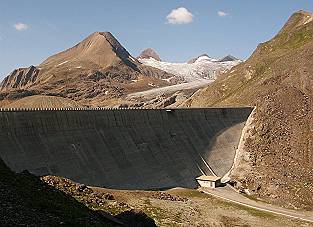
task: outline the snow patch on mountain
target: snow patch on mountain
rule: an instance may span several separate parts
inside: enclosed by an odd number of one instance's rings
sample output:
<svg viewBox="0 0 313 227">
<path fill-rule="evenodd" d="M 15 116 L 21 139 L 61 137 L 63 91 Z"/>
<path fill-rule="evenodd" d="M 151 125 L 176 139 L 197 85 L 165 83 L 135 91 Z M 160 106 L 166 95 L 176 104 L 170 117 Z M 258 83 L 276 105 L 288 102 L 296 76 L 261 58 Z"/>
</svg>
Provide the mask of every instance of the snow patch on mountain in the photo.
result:
<svg viewBox="0 0 313 227">
<path fill-rule="evenodd" d="M 58 64 L 57 66 L 60 66 L 65 64 L 69 62 L 68 61 L 64 61 L 64 62 Z"/>
<path fill-rule="evenodd" d="M 197 63 L 207 61 L 215 62 L 218 60 L 213 58 L 203 55 L 205 56 L 201 56 L 196 59 L 194 63 Z"/>
</svg>

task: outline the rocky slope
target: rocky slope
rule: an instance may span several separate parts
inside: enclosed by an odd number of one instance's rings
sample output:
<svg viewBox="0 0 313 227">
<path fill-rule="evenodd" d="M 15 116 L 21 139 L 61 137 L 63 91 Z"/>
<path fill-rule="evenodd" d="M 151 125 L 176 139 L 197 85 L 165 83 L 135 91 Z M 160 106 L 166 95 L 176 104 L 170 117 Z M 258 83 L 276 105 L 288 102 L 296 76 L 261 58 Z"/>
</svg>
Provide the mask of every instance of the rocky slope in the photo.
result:
<svg viewBox="0 0 313 227">
<path fill-rule="evenodd" d="M 299 11 L 292 15 L 280 32 L 270 41 L 260 44 L 250 58 L 244 63 L 239 65 L 220 77 L 206 88 L 197 92 L 183 105 L 191 107 L 226 106 L 253 106 L 257 107 L 249 137 L 245 141 L 245 151 L 248 157 L 239 161 L 249 168 L 239 169 L 233 173 L 233 179 L 237 181 L 239 186 L 249 190 L 245 190 L 258 198 L 292 208 L 303 208 L 312 210 L 313 200 L 313 176 L 312 172 L 313 160 L 313 67 L 313 13 Z"/>
<path fill-rule="evenodd" d="M 221 226 L 225 227 L 236 226 L 265 226 L 269 227 L 276 226 L 292 227 L 297 226 L 307 226 L 307 223 L 275 215 L 226 202 L 193 189 L 187 189 L 177 188 L 164 191 L 118 190 L 92 187 L 76 183 L 68 179 L 52 176 L 47 176 L 40 178 L 45 182 L 63 192 L 73 197 L 87 206 L 97 210 L 101 210 L 109 213 L 120 220 L 124 221 L 129 226 L 143 227 L 162 226 Z"/>
<path fill-rule="evenodd" d="M 0 211 L 0 225 L 3 226 L 90 226 L 123 226 L 127 227 L 136 226 L 143 226 L 152 227 L 156 226 L 154 220 L 146 215 L 143 211 L 131 208 L 128 204 L 121 202 L 118 203 L 112 194 L 98 191 L 85 185 L 75 183 L 70 180 L 64 178 L 52 176 L 46 176 L 39 178 L 26 171 L 19 173 L 15 173 L 10 170 L 0 158 L 0 198 L 1 202 Z"/>
<path fill-rule="evenodd" d="M 19 174 L 14 173 L 9 169 L 6 166 L 0 158 L 0 199 L 1 203 L 0 208 L 0 226 L 57 226 L 61 225 L 72 226 L 93 226 L 97 225 L 101 226 L 123 226 L 121 221 L 104 212 L 96 212 L 88 208 L 71 197 L 54 188 L 43 182 L 38 178 L 25 171 Z"/>
<path fill-rule="evenodd" d="M 215 59 L 211 58 L 206 54 L 204 54 L 196 58 L 192 59 L 186 63 L 173 63 L 160 61 L 153 58 L 138 58 L 139 61 L 144 64 L 167 72 L 174 75 L 176 79 L 183 79 L 187 82 L 191 82 L 199 79 L 216 80 L 217 76 L 227 71 L 242 62 L 240 60 L 226 61 L 219 61 Z"/>
<path fill-rule="evenodd" d="M 50 57 L 38 66 L 32 66 L 28 68 L 23 68 L 15 70 L 3 80 L 0 86 L 0 96 L 3 103 L 33 94 L 40 94 L 58 96 L 69 98 L 78 102 L 90 104 L 100 104 L 104 100 L 123 96 L 131 92 L 146 90 L 151 88 L 150 83 L 160 87 L 177 83 L 179 80 L 165 80 L 174 76 L 165 72 L 142 64 L 136 59 L 131 56 L 127 51 L 115 38 L 110 32 L 95 32 L 84 40 L 73 47 Z M 12 94 L 20 94 L 17 96 L 12 97 Z"/>
<path fill-rule="evenodd" d="M 9 87 L 11 88 L 15 88 L 26 87 L 29 85 L 30 85 L 35 82 L 39 73 L 39 69 L 34 66 L 30 66 L 29 68 L 20 68 L 15 70 L 7 77 L 3 80 L 1 84 L 1 88 Z"/>
</svg>

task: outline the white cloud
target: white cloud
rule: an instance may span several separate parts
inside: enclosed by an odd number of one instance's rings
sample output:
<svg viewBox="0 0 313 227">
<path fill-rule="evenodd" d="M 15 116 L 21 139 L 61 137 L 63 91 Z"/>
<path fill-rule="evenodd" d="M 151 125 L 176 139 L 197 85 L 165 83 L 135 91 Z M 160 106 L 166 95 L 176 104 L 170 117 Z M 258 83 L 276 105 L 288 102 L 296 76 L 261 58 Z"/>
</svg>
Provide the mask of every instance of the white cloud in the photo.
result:
<svg viewBox="0 0 313 227">
<path fill-rule="evenodd" d="M 223 17 L 227 16 L 229 14 L 223 11 L 219 11 L 217 12 L 218 16 Z"/>
<path fill-rule="evenodd" d="M 183 7 L 179 7 L 181 8 L 173 9 L 170 14 L 166 17 L 169 24 L 187 24 L 192 22 L 193 20 L 194 15 L 185 8 Z"/>
<path fill-rule="evenodd" d="M 19 31 L 23 31 L 28 29 L 30 27 L 26 24 L 22 23 L 18 23 L 14 25 L 14 28 Z"/>
</svg>

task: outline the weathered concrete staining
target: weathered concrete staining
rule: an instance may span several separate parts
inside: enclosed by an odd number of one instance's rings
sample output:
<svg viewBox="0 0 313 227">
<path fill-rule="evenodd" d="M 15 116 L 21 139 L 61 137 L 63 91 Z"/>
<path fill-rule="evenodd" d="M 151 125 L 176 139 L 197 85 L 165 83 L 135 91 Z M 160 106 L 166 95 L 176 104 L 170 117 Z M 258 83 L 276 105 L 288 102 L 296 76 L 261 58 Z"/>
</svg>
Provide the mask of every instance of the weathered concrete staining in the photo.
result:
<svg viewBox="0 0 313 227">
<path fill-rule="evenodd" d="M 226 108 L 224 109 L 176 109 L 171 111 L 161 110 L 142 110 L 138 109 L 130 110 L 54 110 L 18 111 L 14 110 L 6 111 L 0 111 L 0 157 L 15 171 L 21 171 L 27 168 L 30 172 L 40 175 L 50 174 L 66 177 L 78 182 L 96 186 L 123 189 L 146 189 L 176 187 L 196 187 L 195 178 L 200 175 L 214 173 L 219 176 L 225 175 L 231 167 L 244 124 L 252 110 L 251 108 Z"/>
</svg>

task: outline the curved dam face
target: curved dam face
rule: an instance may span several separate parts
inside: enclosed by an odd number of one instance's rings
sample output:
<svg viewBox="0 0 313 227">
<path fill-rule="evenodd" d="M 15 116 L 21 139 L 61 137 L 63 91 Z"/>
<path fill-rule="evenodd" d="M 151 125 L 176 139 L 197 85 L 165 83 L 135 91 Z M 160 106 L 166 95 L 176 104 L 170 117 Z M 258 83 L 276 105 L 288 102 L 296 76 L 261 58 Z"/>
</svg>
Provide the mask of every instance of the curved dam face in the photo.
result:
<svg viewBox="0 0 313 227">
<path fill-rule="evenodd" d="M 0 156 L 12 170 L 19 172 L 26 169 L 37 175 L 55 175 L 69 178 L 77 182 L 95 186 L 120 189 L 155 189 L 175 187 L 187 187 L 192 188 L 197 185 L 195 178 L 202 174 L 224 176 L 231 168 L 244 125 L 253 108 L 210 108 L 205 109 L 145 110 L 141 109 L 125 110 L 52 110 L 20 111 L 0 111 Z"/>
</svg>

